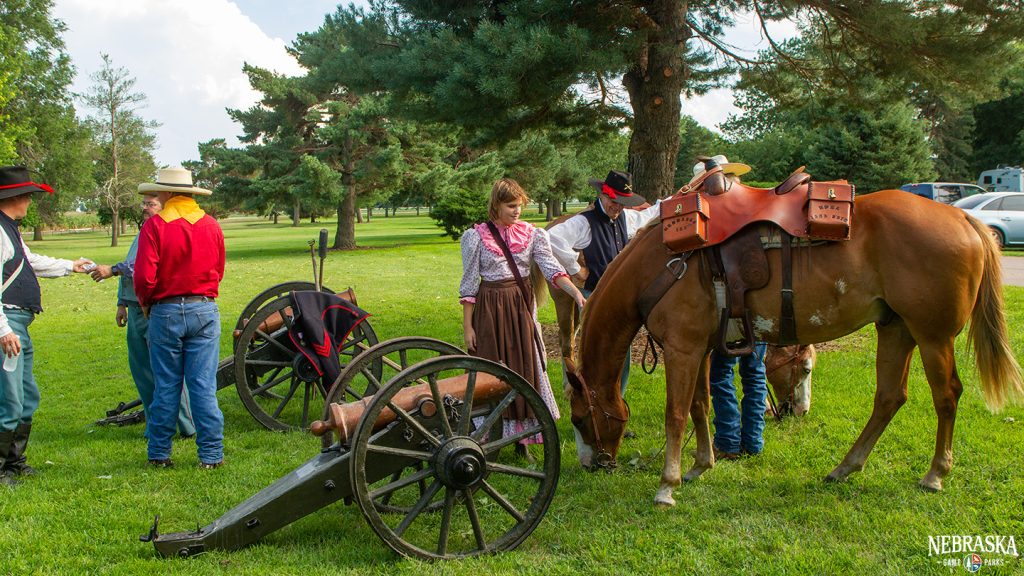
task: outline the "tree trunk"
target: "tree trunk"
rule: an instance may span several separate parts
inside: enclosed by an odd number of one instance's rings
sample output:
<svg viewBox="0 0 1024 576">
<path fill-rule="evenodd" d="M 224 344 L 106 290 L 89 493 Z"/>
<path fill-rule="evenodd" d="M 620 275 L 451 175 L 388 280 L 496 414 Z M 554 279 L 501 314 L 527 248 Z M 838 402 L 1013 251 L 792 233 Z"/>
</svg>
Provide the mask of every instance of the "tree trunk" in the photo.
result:
<svg viewBox="0 0 1024 576">
<path fill-rule="evenodd" d="M 293 207 L 293 214 L 292 219 L 293 221 L 292 226 L 297 227 L 300 225 L 301 213 L 300 199 L 296 198 L 295 197 Z"/>
<path fill-rule="evenodd" d="M 333 248 L 345 250 L 350 250 L 356 248 L 355 233 L 355 221 L 358 210 L 356 204 L 356 188 L 353 173 L 354 166 L 349 163 L 343 172 L 342 181 L 345 190 L 337 208 L 338 215 L 337 226 Z"/>
<path fill-rule="evenodd" d="M 367 206 L 366 211 L 366 221 L 368 224 L 371 220 L 373 207 L 371 206 Z"/>
<path fill-rule="evenodd" d="M 112 208 L 111 235 L 111 247 L 117 247 L 118 243 L 120 220 L 119 210 L 116 208 Z"/>
<path fill-rule="evenodd" d="M 271 216 L 273 221 L 273 224 L 278 224 L 279 214 L 280 213 L 276 211 L 274 212 L 273 212 Z"/>
<path fill-rule="evenodd" d="M 33 226 L 33 241 L 43 241 L 43 231 L 42 226 Z"/>
<path fill-rule="evenodd" d="M 418 204 L 416 207 L 416 216 L 419 216 L 420 214 L 420 207 Z"/>
<path fill-rule="evenodd" d="M 676 159 L 680 142 L 679 129 L 681 110 L 681 91 L 689 72 L 685 67 L 681 55 L 685 53 L 685 45 L 691 33 L 685 21 L 689 3 L 676 0 L 657 0 L 649 3 L 647 14 L 657 26 L 650 29 L 640 56 L 623 78 L 634 114 L 634 123 L 628 150 L 628 169 L 633 175 L 634 191 L 652 202 L 672 193 Z"/>
</svg>

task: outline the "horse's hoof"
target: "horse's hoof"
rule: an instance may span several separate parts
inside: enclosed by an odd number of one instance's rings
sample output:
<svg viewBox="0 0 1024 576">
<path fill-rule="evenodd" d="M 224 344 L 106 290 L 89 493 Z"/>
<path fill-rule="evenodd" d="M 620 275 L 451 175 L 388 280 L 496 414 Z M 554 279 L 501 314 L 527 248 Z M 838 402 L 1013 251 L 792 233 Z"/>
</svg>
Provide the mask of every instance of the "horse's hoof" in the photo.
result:
<svg viewBox="0 0 1024 576">
<path fill-rule="evenodd" d="M 657 491 L 655 499 L 655 506 L 659 508 L 669 508 L 675 506 L 676 502 L 672 496 L 672 490 L 668 488 Z"/>
<path fill-rule="evenodd" d="M 842 482 L 845 478 L 839 476 L 834 474 L 835 473 L 831 473 L 823 479 L 825 483 L 837 483 Z"/>
<path fill-rule="evenodd" d="M 682 482 L 690 482 L 696 480 L 700 477 L 702 473 L 706 471 L 709 468 L 691 468 L 682 478 Z"/>
<path fill-rule="evenodd" d="M 673 498 L 669 497 L 667 499 L 657 498 L 655 500 L 655 507 L 659 509 L 666 509 L 671 508 L 676 506 L 676 502 Z"/>
<path fill-rule="evenodd" d="M 926 491 L 934 493 L 942 491 L 943 488 L 941 479 L 929 479 L 927 476 L 919 482 L 919 486 Z"/>
</svg>

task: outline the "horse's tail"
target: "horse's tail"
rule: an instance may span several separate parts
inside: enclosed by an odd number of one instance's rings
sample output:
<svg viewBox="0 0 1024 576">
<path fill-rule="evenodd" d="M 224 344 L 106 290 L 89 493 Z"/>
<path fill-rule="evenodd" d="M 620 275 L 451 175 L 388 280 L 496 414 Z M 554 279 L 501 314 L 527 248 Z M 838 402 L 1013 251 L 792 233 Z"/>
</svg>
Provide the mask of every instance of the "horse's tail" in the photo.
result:
<svg viewBox="0 0 1024 576">
<path fill-rule="evenodd" d="M 535 304 L 537 309 L 540 309 L 546 302 L 547 293 L 546 280 L 538 266 L 535 263 L 531 265 L 530 272 L 530 279 L 535 299 Z"/>
<path fill-rule="evenodd" d="M 1000 410 L 1007 401 L 1020 401 L 1024 396 L 1024 382 L 1021 375 L 1021 370 L 1010 345 L 1004 312 L 1002 285 L 1001 254 L 986 225 L 968 215 L 968 220 L 982 240 L 984 248 L 984 267 L 981 283 L 972 314 L 968 337 L 975 350 L 976 362 L 979 370 L 984 398 L 988 407 L 993 410 Z"/>
</svg>

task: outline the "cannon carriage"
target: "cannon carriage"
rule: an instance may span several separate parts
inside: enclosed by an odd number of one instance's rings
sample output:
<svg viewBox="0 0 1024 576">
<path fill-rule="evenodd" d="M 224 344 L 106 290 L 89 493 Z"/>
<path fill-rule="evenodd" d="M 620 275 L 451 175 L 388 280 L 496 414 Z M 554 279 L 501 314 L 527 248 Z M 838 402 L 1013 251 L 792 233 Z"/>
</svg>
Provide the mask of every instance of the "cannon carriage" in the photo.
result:
<svg viewBox="0 0 1024 576">
<path fill-rule="evenodd" d="M 466 355 L 450 344 L 426 338 L 399 338 L 370 347 L 352 359 L 332 386 L 322 420 L 312 423 L 311 433 L 324 437 L 326 448 L 288 474 L 197 531 L 159 534 L 159 515 L 143 541 L 151 541 L 162 556 L 187 557 L 213 549 L 230 550 L 241 548 L 307 515 L 340 500 L 357 504 L 368 525 L 390 548 L 403 555 L 425 559 L 449 559 L 510 550 L 522 543 L 541 521 L 555 493 L 560 465 L 560 446 L 554 420 L 540 396 L 521 376 L 498 363 Z M 500 419 L 506 408 L 516 401 L 525 402 L 536 416 L 535 425 L 503 438 Z M 505 448 L 529 436 L 542 440 L 542 454 L 530 465 Z M 395 374 L 383 381 L 377 368 Z"/>
</svg>

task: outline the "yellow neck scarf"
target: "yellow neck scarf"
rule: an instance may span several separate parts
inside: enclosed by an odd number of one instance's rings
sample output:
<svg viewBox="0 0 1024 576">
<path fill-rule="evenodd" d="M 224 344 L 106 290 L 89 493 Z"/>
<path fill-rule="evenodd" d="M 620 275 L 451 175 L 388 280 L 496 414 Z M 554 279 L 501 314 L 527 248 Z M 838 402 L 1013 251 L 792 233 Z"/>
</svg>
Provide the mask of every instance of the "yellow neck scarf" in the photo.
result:
<svg viewBox="0 0 1024 576">
<path fill-rule="evenodd" d="M 162 211 L 158 214 L 165 222 L 169 223 L 180 218 L 186 219 L 190 224 L 194 224 L 206 214 L 204 210 L 198 205 L 193 197 L 189 196 L 172 196 L 164 205 Z"/>
</svg>

